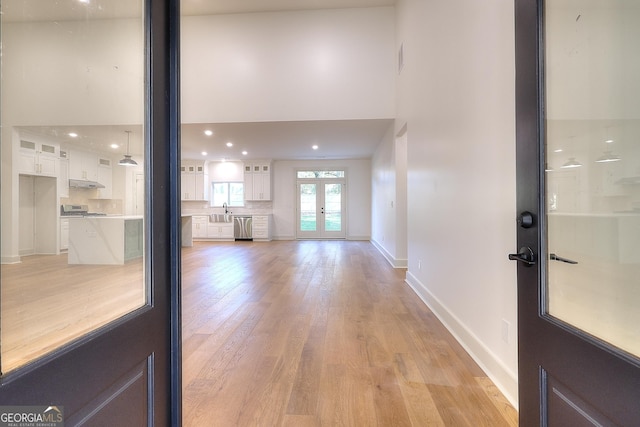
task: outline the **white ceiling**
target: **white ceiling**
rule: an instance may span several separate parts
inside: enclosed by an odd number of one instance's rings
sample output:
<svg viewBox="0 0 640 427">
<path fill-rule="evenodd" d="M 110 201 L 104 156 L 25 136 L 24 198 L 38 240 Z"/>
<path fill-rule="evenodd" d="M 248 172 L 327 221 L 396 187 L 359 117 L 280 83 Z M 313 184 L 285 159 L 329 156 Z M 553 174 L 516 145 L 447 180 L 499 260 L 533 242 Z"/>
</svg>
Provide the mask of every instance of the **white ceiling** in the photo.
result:
<svg viewBox="0 0 640 427">
<path fill-rule="evenodd" d="M 208 160 L 269 158 L 273 159 L 356 158 L 370 158 L 392 120 L 371 120 L 321 121 L 286 122 L 186 124 L 182 126 L 182 158 L 203 158 L 202 151 L 206 151 Z M 97 19 L 141 16 L 141 0 L 90 0 L 88 4 L 83 4 L 76 0 L 1 0 L 2 21 L 43 21 Z M 394 6 L 396 0 L 181 0 L 181 11 L 183 15 L 203 15 L 298 10 Z M 48 135 L 64 143 L 89 145 L 94 149 L 105 152 L 114 151 L 109 145 L 117 142 L 120 146 L 116 151 L 123 154 L 126 150 L 126 130 L 131 130 L 131 153 L 141 154 L 141 128 L 134 129 L 130 126 L 85 126 L 79 127 L 67 126 L 63 127 L 30 127 L 30 131 Z M 202 133 L 206 129 L 214 130 L 214 135 L 208 138 Z M 81 135 L 74 139 L 67 136 L 71 130 Z M 235 145 L 231 149 L 225 145 L 229 140 Z M 315 151 L 310 148 L 316 143 L 320 148 Z M 241 154 L 242 149 L 248 151 L 247 157 Z"/>
<path fill-rule="evenodd" d="M 182 157 L 194 159 L 205 158 L 212 160 L 229 159 L 234 160 L 246 158 L 255 159 L 311 159 L 366 158 L 370 157 L 393 120 L 374 120 L 312 121 L 244 123 L 226 123 L 211 125 L 182 125 Z M 209 137 L 204 134 L 207 128 L 215 133 Z M 227 147 L 226 142 L 233 142 L 233 147 Z M 241 154 L 244 149 L 249 153 L 245 157 Z M 312 145 L 317 145 L 319 149 L 313 150 Z M 207 151 L 207 156 L 202 156 L 202 151 Z"/>
</svg>

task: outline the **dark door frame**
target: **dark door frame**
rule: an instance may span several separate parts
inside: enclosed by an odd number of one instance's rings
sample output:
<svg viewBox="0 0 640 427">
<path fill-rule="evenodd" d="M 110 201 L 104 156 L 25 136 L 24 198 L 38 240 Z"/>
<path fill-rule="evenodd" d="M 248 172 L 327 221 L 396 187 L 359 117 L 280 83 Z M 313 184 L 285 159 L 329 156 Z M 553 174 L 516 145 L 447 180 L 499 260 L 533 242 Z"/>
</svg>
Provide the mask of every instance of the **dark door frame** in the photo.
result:
<svg viewBox="0 0 640 427">
<path fill-rule="evenodd" d="M 100 329 L 28 365 L 0 377 L 0 405 L 37 405 L 60 404 L 65 406 L 65 415 L 75 413 L 94 397 L 96 389 L 103 389 L 114 383 L 114 375 L 146 358 L 152 341 L 159 340 L 165 343 L 153 353 L 148 385 L 162 393 L 154 393 L 154 401 L 148 403 L 149 424 L 161 426 L 168 425 L 181 426 L 181 339 L 180 308 L 181 304 L 180 227 L 180 165 L 179 28 L 179 0 L 145 0 L 146 74 L 150 80 L 146 81 L 145 103 L 147 107 L 144 121 L 148 124 L 145 158 L 150 159 L 145 164 L 147 178 L 146 189 L 152 202 L 146 208 L 146 278 L 153 284 L 147 305 Z M 98 370 L 91 362 L 98 359 L 110 361 L 108 368 Z"/>
<path fill-rule="evenodd" d="M 533 250 L 535 265 L 529 267 L 519 261 L 517 276 L 518 283 L 519 385 L 519 414 L 521 427 L 547 425 L 547 417 L 554 409 L 548 407 L 545 396 L 556 379 L 580 392 L 580 398 L 597 408 L 608 420 L 620 425 L 635 425 L 640 419 L 640 407 L 636 402 L 640 395 L 640 367 L 636 359 L 590 338 L 587 334 L 576 330 L 543 312 L 546 297 L 543 286 L 539 286 L 539 281 L 545 282 L 547 261 L 546 244 L 546 225 L 544 197 L 545 180 L 544 173 L 544 85 L 543 0 L 515 0 L 516 112 L 517 214 L 529 211 L 534 221 L 529 225 L 520 218 L 517 235 L 517 248 L 528 247 Z"/>
</svg>

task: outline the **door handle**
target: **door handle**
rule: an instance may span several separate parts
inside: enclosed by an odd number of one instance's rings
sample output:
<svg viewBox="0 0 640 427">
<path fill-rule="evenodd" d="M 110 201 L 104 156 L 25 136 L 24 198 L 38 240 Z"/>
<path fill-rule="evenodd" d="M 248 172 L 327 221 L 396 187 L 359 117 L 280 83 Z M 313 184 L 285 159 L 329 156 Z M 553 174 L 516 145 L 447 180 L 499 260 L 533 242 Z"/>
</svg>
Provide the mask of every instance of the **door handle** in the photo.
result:
<svg viewBox="0 0 640 427">
<path fill-rule="evenodd" d="M 564 262 L 570 264 L 578 264 L 578 262 L 573 260 L 558 256 L 556 254 L 552 253 L 550 255 L 550 259 L 553 260 Z"/>
<path fill-rule="evenodd" d="M 518 253 L 514 254 L 509 254 L 508 256 L 509 260 L 515 260 L 521 262 L 527 266 L 532 266 L 536 264 L 535 256 L 532 249 L 528 247 L 521 247 Z"/>
</svg>

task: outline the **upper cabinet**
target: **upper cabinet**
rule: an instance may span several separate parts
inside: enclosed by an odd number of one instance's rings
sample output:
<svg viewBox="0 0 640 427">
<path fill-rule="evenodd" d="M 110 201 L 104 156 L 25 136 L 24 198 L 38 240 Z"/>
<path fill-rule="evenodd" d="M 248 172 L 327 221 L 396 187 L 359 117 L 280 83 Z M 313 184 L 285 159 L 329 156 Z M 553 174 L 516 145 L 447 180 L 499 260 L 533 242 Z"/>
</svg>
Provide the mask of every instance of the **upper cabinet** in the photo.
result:
<svg viewBox="0 0 640 427">
<path fill-rule="evenodd" d="M 59 155 L 59 163 L 58 186 L 58 191 L 59 197 L 69 197 L 69 182 L 68 184 L 69 176 L 69 168 L 68 151 L 60 149 Z"/>
<path fill-rule="evenodd" d="M 209 186 L 207 182 L 208 178 L 207 162 L 183 162 L 181 169 L 181 200 L 208 200 L 208 190 Z"/>
<path fill-rule="evenodd" d="M 91 181 L 98 181 L 98 157 L 96 153 L 77 150 L 71 150 L 69 153 L 69 179 Z"/>
<path fill-rule="evenodd" d="M 19 173 L 30 175 L 39 175 L 57 177 L 58 170 L 59 159 L 58 161 L 59 145 L 48 143 L 38 143 L 21 139 L 19 153 Z"/>
<path fill-rule="evenodd" d="M 104 188 L 98 188 L 98 198 L 103 199 L 111 199 L 113 194 L 112 187 L 113 178 L 112 165 L 112 160 L 107 158 L 98 158 L 97 180 L 100 184 L 104 185 Z"/>
<path fill-rule="evenodd" d="M 245 163 L 244 168 L 244 182 L 245 200 L 271 200 L 271 161 L 256 161 L 251 163 Z"/>
</svg>

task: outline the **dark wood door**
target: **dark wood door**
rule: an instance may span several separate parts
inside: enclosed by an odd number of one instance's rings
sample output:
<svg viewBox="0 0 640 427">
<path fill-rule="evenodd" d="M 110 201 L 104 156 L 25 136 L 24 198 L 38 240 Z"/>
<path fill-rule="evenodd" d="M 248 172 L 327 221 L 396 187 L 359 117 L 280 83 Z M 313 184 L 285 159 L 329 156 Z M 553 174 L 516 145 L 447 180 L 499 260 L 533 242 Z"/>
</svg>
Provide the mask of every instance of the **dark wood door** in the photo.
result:
<svg viewBox="0 0 640 427">
<path fill-rule="evenodd" d="M 519 409 L 521 426 L 634 426 L 640 424 L 640 329 L 638 284 L 640 259 L 636 247 L 639 240 L 640 218 L 638 210 L 638 150 L 640 142 L 640 87 L 637 82 L 640 51 L 635 47 L 640 39 L 640 10 L 638 2 L 599 1 L 595 2 L 516 0 L 516 82 L 518 243 L 510 258 L 518 262 L 519 351 Z"/>
<path fill-rule="evenodd" d="M 61 310 L 42 304 L 43 309 L 51 310 L 50 323 L 61 312 L 74 310 L 81 302 L 79 289 L 93 286 L 96 294 L 124 284 L 131 269 L 140 274 L 135 279 L 139 303 L 105 324 L 92 326 L 88 332 L 74 336 L 56 349 L 5 369 L 0 379 L 0 404 L 5 412 L 8 406 L 53 406 L 63 410 L 65 425 L 144 426 L 181 425 L 179 288 L 180 266 L 179 148 L 178 45 L 179 0 L 145 0 L 118 7 L 113 4 L 61 4 L 52 17 L 38 15 L 38 8 L 28 1 L 16 8 L 3 10 L 2 25 L 2 43 L 8 50 L 2 59 L 3 87 L 9 80 L 15 92 L 3 91 L 3 126 L 22 136 L 25 130 L 16 122 L 29 120 L 31 136 L 49 141 L 72 127 L 80 136 L 92 142 L 86 146 L 74 145 L 75 149 L 90 153 L 104 135 L 122 135 L 133 128 L 131 153 L 146 177 L 143 239 L 144 255 L 138 254 L 121 265 L 67 265 L 65 253 L 43 256 L 33 269 L 32 275 L 40 275 L 39 268 L 61 259 L 65 262 L 39 278 L 40 291 L 34 292 L 34 298 L 50 291 L 52 285 L 66 296 L 57 302 Z M 113 175 L 122 186 L 122 200 L 135 187 L 132 170 L 115 162 Z M 45 68 L 55 76 L 82 71 L 62 81 L 49 80 L 46 89 L 34 95 L 30 89 L 41 87 L 39 79 L 27 82 L 21 79 L 37 75 Z M 13 324 L 5 316 L 14 302 L 2 301 L 3 346 L 7 346 L 11 330 L 21 337 L 26 326 Z M 12 103 L 4 100 L 17 94 L 25 99 L 36 95 L 42 103 L 33 105 L 38 114 L 11 110 Z M 87 320 L 103 309 L 107 301 L 98 299 L 85 306 Z M 128 102 L 119 104 L 119 99 L 130 96 L 141 109 L 131 114 L 129 125 L 122 117 L 131 106 Z M 23 319 L 26 325 L 48 324 L 33 313 Z M 62 85 L 67 95 L 49 103 Z M 91 239 L 107 241 L 112 237 L 93 232 Z M 12 144 L 3 138 L 3 169 L 12 162 L 5 160 L 5 144 Z M 102 207 L 118 208 L 117 196 Z M 7 366 L 9 350 L 3 347 L 3 366 Z M 70 197 L 83 198 L 92 198 L 76 191 Z M 24 71 L 19 75 L 10 73 L 16 65 Z M 3 274 L 3 287 L 9 289 L 8 276 Z M 3 186 L 3 204 L 10 186 Z M 86 281 L 87 274 L 103 272 Z M 94 222 L 126 220 L 106 218 Z M 42 67 L 28 67 L 24 64 L 38 64 Z M 65 299 L 78 302 L 66 305 Z M 66 286 L 58 286 L 62 277 Z"/>
</svg>

